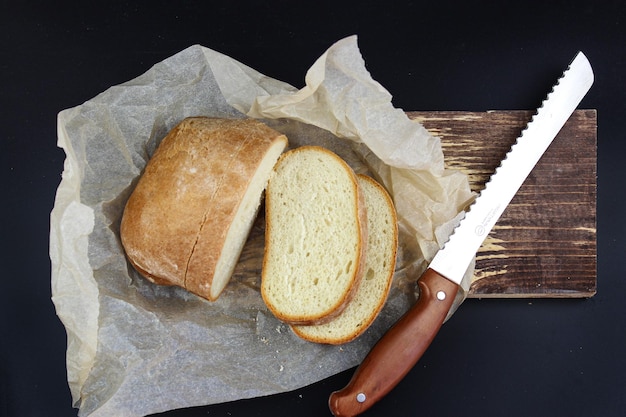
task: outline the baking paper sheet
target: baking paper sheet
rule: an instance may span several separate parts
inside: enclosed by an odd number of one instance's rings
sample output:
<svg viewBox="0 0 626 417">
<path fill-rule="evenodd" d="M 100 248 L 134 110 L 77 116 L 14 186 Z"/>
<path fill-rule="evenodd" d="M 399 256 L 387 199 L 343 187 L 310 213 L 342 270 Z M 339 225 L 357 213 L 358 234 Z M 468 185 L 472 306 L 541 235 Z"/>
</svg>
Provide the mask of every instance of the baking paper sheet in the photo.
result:
<svg viewBox="0 0 626 417">
<path fill-rule="evenodd" d="M 224 55 L 202 46 L 194 45 L 157 64 L 142 75 L 126 83 L 112 87 L 82 105 L 62 111 L 58 117 L 58 143 L 67 155 L 51 218 L 50 253 L 52 264 L 52 300 L 68 334 L 67 369 L 72 398 L 81 416 L 141 416 L 168 410 L 262 396 L 297 389 L 357 365 L 381 335 L 416 300 L 416 279 L 445 239 L 472 195 L 465 174 L 445 169 L 439 140 L 391 104 L 391 95 L 368 74 L 355 35 L 333 44 L 307 71 L 304 88 L 299 89 L 264 75 Z M 291 148 L 309 143 L 327 146 L 345 158 L 356 171 L 369 173 L 385 185 L 394 198 L 399 217 L 400 241 L 397 270 L 388 302 L 371 328 L 361 338 L 341 346 L 320 345 L 301 340 L 267 311 L 259 292 L 263 234 L 263 216 L 257 220 L 233 278 L 218 301 L 211 303 L 179 288 L 156 286 L 143 279 L 127 262 L 119 239 L 119 224 L 125 203 L 150 156 L 166 133 L 185 117 L 202 115 L 220 117 L 256 117 L 289 136 Z M 458 292 L 455 308 L 463 301 L 464 291 Z M 469 287 L 470 267 L 463 288 Z"/>
</svg>

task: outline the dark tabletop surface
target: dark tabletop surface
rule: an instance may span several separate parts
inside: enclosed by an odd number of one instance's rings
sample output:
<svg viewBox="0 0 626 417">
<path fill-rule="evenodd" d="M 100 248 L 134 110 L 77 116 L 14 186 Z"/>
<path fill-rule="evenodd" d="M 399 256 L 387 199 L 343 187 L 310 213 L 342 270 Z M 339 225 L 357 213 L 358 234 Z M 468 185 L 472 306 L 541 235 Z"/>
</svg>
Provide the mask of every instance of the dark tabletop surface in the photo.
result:
<svg viewBox="0 0 626 417">
<path fill-rule="evenodd" d="M 21 2 L 4 0 L 0 3 L 1 87 L 0 170 L 2 177 L 0 328 L 0 416 L 76 416 L 66 380 L 66 334 L 50 299 L 49 218 L 65 155 L 56 145 L 56 116 L 59 111 L 83 103 L 109 87 L 134 78 L 158 62 L 195 43 L 218 50 L 274 78 L 302 88 L 305 70 L 334 42 L 354 33 L 371 75 L 392 93 L 394 105 L 405 110 L 508 110 L 536 108 L 552 84 L 579 49 L 586 54 L 594 67 L 596 82 L 579 108 L 598 109 L 598 294 L 589 299 L 493 300 L 467 300 L 442 330 L 422 359 L 396 389 L 364 415 L 371 416 L 626 416 L 626 291 L 624 197 L 626 110 L 626 7 L 621 1 L 488 2 L 406 1 L 401 2 L 189 1 L 105 2 Z M 330 416 L 326 403 L 329 393 L 344 386 L 353 372 L 347 371 L 297 391 L 256 399 L 168 412 L 166 416 Z"/>
</svg>

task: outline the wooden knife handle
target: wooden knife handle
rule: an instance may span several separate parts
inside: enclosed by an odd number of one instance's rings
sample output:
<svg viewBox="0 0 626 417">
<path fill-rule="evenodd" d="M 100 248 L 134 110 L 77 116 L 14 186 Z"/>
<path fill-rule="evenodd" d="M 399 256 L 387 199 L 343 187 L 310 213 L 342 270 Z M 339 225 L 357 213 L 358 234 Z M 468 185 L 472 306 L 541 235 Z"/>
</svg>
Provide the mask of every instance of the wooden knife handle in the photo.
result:
<svg viewBox="0 0 626 417">
<path fill-rule="evenodd" d="M 346 387 L 331 394 L 329 400 L 329 406 L 334 416 L 341 417 L 353 417 L 366 410 L 392 390 L 413 367 L 431 343 L 444 321 L 452 305 L 459 287 L 429 267 L 419 279 L 420 297 L 414 306 L 391 327 L 372 349 L 359 367 Z"/>
</svg>

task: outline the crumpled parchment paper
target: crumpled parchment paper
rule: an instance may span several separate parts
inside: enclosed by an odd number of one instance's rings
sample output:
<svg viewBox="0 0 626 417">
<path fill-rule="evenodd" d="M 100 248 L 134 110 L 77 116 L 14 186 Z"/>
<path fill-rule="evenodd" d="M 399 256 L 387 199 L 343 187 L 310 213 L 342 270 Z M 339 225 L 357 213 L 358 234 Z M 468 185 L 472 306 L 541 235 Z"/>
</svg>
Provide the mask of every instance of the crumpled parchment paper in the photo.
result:
<svg viewBox="0 0 626 417">
<path fill-rule="evenodd" d="M 415 280 L 446 239 L 472 195 L 465 174 L 445 169 L 439 140 L 392 105 L 390 94 L 367 73 L 355 35 L 333 44 L 306 73 L 306 87 L 299 89 L 264 75 L 220 53 L 196 44 L 157 64 L 141 76 L 107 90 L 81 105 L 58 113 L 58 144 L 66 153 L 64 169 L 51 216 L 50 253 L 52 264 L 52 300 L 68 334 L 67 373 L 73 400 L 81 416 L 141 416 L 177 408 L 210 404 L 277 393 L 302 387 L 357 365 L 387 328 L 417 299 Z M 247 244 L 232 281 L 216 303 L 207 302 L 179 288 L 155 286 L 142 278 L 127 263 L 119 238 L 119 223 L 126 199 L 162 137 L 183 118 L 195 115 L 260 118 L 289 137 L 291 147 L 312 143 L 329 147 L 347 160 L 356 171 L 370 173 L 387 187 L 395 200 L 401 231 L 397 270 L 388 302 L 377 320 L 361 338 L 342 346 L 328 346 L 302 341 L 267 311 L 259 292 L 262 252 Z M 251 232 L 249 243 L 264 238 L 262 217 Z M 473 268 L 469 270 L 454 307 L 462 303 Z"/>
</svg>

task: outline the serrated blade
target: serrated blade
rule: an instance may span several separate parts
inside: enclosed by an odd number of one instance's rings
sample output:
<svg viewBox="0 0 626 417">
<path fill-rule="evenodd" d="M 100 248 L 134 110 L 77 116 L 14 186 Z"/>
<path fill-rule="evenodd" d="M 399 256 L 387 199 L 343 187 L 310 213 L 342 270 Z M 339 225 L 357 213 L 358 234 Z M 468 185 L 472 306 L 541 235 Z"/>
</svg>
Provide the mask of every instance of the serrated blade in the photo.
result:
<svg viewBox="0 0 626 417">
<path fill-rule="evenodd" d="M 443 248 L 437 254 L 426 270 L 418 280 L 420 295 L 417 301 L 385 334 L 375 345 L 357 369 L 346 387 L 332 393 L 329 399 L 329 407 L 336 417 L 353 417 L 369 408 L 391 390 L 419 360 L 434 338 L 446 318 L 453 303 L 462 279 L 472 259 L 488 234 L 530 172 L 578 105 L 593 83 L 593 73 L 589 63 L 583 54 L 579 53 L 570 65 L 494 174 L 491 179 Z"/>
<path fill-rule="evenodd" d="M 456 228 L 443 248 L 436 254 L 429 267 L 453 282 L 460 283 L 470 263 L 486 237 L 543 154 L 574 111 L 593 83 L 594 77 L 591 65 L 583 53 L 579 52 L 552 90 L 502 162 L 474 203 Z"/>
</svg>

